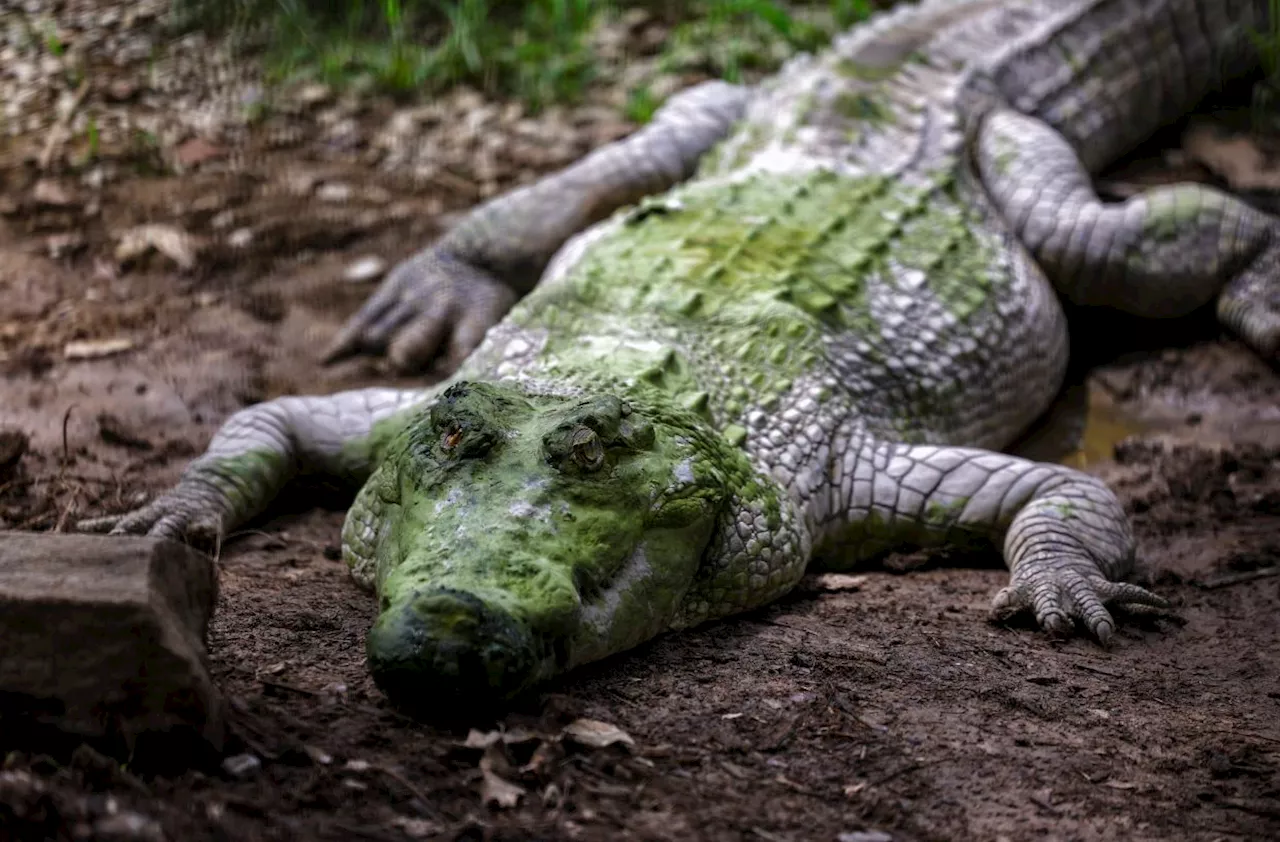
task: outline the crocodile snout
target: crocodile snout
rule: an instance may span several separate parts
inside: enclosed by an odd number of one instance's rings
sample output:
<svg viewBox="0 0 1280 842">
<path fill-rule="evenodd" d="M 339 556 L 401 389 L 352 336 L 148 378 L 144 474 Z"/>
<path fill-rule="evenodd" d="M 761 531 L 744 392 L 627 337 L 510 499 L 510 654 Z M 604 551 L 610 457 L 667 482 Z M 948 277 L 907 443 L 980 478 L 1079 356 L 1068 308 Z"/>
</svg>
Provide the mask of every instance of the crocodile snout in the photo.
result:
<svg viewBox="0 0 1280 842">
<path fill-rule="evenodd" d="M 383 610 L 368 635 L 366 647 L 369 665 L 376 683 L 396 705 L 420 713 L 456 714 L 490 702 L 509 699 L 541 678 L 543 659 L 533 634 L 525 623 L 471 593 L 444 588 L 412 594 L 410 599 Z"/>
</svg>

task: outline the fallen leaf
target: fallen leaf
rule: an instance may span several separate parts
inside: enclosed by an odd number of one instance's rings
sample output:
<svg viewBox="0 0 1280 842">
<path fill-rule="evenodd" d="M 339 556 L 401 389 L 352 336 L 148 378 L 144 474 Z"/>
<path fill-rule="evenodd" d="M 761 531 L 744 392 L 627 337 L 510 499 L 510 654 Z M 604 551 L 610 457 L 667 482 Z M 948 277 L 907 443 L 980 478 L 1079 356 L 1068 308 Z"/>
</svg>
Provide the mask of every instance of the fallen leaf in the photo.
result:
<svg viewBox="0 0 1280 842">
<path fill-rule="evenodd" d="M 32 198 L 39 204 L 52 207 L 69 207 L 77 204 L 77 200 L 67 188 L 59 182 L 49 179 L 42 179 L 37 181 L 32 190 Z"/>
<path fill-rule="evenodd" d="M 826 573 L 817 575 L 815 583 L 820 590 L 834 592 L 859 590 L 867 581 L 867 575 L 854 575 L 834 573 Z"/>
<path fill-rule="evenodd" d="M 483 778 L 480 795 L 485 806 L 492 804 L 502 808 L 510 808 L 515 807 L 526 792 L 524 788 L 508 781 L 488 770 L 482 770 Z"/>
<path fill-rule="evenodd" d="M 325 183 L 321 185 L 316 192 L 317 198 L 324 202 L 339 203 L 344 203 L 350 200 L 354 194 L 354 190 L 350 185 L 340 182 Z"/>
<path fill-rule="evenodd" d="M 1106 781 L 1103 785 L 1113 789 L 1122 790 L 1132 790 L 1137 788 L 1138 784 L 1118 781 Z"/>
<path fill-rule="evenodd" d="M 86 244 L 84 237 L 78 232 L 66 232 L 47 236 L 45 242 L 46 251 L 50 257 L 56 260 L 66 257 L 84 248 Z"/>
<path fill-rule="evenodd" d="M 528 762 L 519 769 L 522 774 L 539 774 L 557 760 L 561 754 L 558 743 L 548 742 L 543 742 L 535 749 Z"/>
<path fill-rule="evenodd" d="M 397 827 L 407 836 L 414 839 L 422 839 L 438 835 L 444 832 L 444 828 L 439 824 L 426 819 L 399 816 L 392 820 L 391 824 Z"/>
<path fill-rule="evenodd" d="M 309 745 L 304 745 L 304 751 L 312 761 L 320 765 L 328 765 L 332 763 L 333 759 L 332 755 L 317 747 Z"/>
<path fill-rule="evenodd" d="M 1216 128 L 1202 123 L 1189 128 L 1183 137 L 1183 147 L 1189 156 L 1199 161 L 1222 178 L 1233 188 L 1239 190 L 1280 190 L 1280 166 L 1268 160 L 1266 155 L 1249 136 L 1235 134 L 1229 135 Z"/>
<path fill-rule="evenodd" d="M 482 732 L 476 729 L 470 729 L 466 739 L 463 744 L 465 748 L 480 749 L 486 749 L 500 741 L 503 738 L 501 732 L 497 731 Z"/>
<path fill-rule="evenodd" d="M 502 731 L 501 738 L 502 742 L 507 745 L 516 745 L 542 739 L 539 735 L 519 726 L 511 729 Z"/>
<path fill-rule="evenodd" d="M 599 721 L 584 718 L 576 720 L 565 727 L 563 731 L 564 735 L 577 743 L 594 748 L 603 748 L 616 743 L 622 743 L 628 746 L 635 746 L 633 738 L 615 725 Z"/>
<path fill-rule="evenodd" d="M 153 250 L 163 254 L 185 271 L 194 267 L 196 262 L 196 239 L 189 234 L 173 226 L 160 224 L 145 224 L 128 229 L 120 235 L 115 252 L 116 261 L 122 264 L 132 261 Z"/>
<path fill-rule="evenodd" d="M 893 837 L 889 834 L 885 832 L 876 830 L 859 831 L 840 833 L 837 838 L 838 842 L 893 842 Z"/>
<path fill-rule="evenodd" d="M 174 157 L 177 163 L 184 167 L 190 167 L 198 165 L 206 161 L 225 156 L 225 150 L 199 137 L 195 137 L 179 145 L 174 151 Z"/>
</svg>

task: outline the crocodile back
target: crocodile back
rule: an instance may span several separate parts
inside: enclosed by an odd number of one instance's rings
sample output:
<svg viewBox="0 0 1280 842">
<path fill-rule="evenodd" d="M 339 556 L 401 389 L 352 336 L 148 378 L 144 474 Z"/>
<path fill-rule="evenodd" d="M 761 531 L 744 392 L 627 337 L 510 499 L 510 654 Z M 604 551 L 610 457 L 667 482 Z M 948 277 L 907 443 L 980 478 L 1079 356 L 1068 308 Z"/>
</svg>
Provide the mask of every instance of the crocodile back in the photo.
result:
<svg viewBox="0 0 1280 842">
<path fill-rule="evenodd" d="M 469 373 L 513 377 L 551 389 L 662 389 L 702 411 L 776 474 L 797 478 L 825 463 L 828 444 L 862 431 L 893 440 L 1003 448 L 1050 404 L 1065 373 L 1068 347 L 1064 313 L 1043 274 L 987 200 L 964 151 L 971 124 L 993 103 L 1009 103 L 1053 124 L 1074 144 L 1089 167 L 1099 168 L 1253 63 L 1247 32 L 1264 25 L 1266 0 L 930 0 L 886 12 L 840 38 L 821 56 L 796 58 L 760 89 L 739 129 L 708 157 L 693 180 L 616 216 L 569 242 L 549 267 L 541 283 L 468 361 Z"/>
</svg>

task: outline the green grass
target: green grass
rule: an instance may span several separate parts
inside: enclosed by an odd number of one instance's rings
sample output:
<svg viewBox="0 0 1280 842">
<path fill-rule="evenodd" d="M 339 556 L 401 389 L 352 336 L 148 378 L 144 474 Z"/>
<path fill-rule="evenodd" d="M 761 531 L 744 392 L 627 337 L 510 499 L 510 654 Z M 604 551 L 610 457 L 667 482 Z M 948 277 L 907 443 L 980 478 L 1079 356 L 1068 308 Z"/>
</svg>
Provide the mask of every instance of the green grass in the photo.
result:
<svg viewBox="0 0 1280 842">
<path fill-rule="evenodd" d="M 576 101 L 601 71 L 601 61 L 591 48 L 590 35 L 601 20 L 632 8 L 643 8 L 674 26 L 658 68 L 660 72 L 706 74 L 734 80 L 773 69 L 795 51 L 819 48 L 837 31 L 869 15 L 871 0 L 833 0 L 829 2 L 780 2 L 776 0 L 533 0 L 394 0 L 326 2 L 319 0 L 175 0 L 180 21 L 209 30 L 238 32 L 245 44 L 262 49 L 273 80 L 316 79 L 339 87 L 360 84 L 400 96 L 432 95 L 463 83 L 492 94 L 519 98 L 535 111 L 550 104 Z M 660 104 L 645 83 L 632 91 L 625 110 L 630 118 L 644 122 Z"/>
<path fill-rule="evenodd" d="M 1280 128 L 1280 0 L 1269 0 L 1269 30 L 1250 32 L 1251 39 L 1258 54 L 1264 76 L 1254 87 L 1252 93 L 1252 114 L 1255 129 L 1263 131 L 1274 131 Z"/>
</svg>

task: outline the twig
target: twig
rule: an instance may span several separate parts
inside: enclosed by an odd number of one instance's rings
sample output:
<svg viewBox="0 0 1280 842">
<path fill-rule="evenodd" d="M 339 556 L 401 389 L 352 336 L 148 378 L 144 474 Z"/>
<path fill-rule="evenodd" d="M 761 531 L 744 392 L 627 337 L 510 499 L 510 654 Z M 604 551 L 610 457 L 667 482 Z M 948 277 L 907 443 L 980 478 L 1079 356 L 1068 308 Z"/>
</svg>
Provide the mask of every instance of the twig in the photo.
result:
<svg viewBox="0 0 1280 842">
<path fill-rule="evenodd" d="M 1262 578 L 1280 575 L 1280 566 L 1272 566 L 1234 574 L 1229 574 L 1211 579 L 1195 582 L 1199 588 L 1207 590 L 1222 588 Z"/>
<path fill-rule="evenodd" d="M 61 429 L 63 457 L 63 465 L 68 464 L 70 460 L 68 438 L 68 428 L 69 420 L 73 411 L 78 405 L 73 403 L 67 409 L 63 417 Z"/>
<path fill-rule="evenodd" d="M 67 130 L 75 114 L 83 103 L 91 87 L 87 77 L 77 89 L 68 107 L 59 117 L 52 128 L 38 161 L 41 170 L 48 170 L 59 148 L 66 139 Z"/>
<path fill-rule="evenodd" d="M 289 541 L 279 535 L 256 529 L 243 529 L 229 534 L 225 537 L 227 541 L 240 537 L 250 535 L 255 535 L 269 540 L 278 542 L 284 547 L 289 546 Z"/>
<path fill-rule="evenodd" d="M 54 526 L 52 531 L 56 533 L 62 533 L 67 519 L 71 512 L 75 507 L 81 488 L 77 485 L 71 492 L 69 500 L 63 508 Z"/>
<path fill-rule="evenodd" d="M 940 760 L 934 760 L 930 761 L 913 762 L 895 771 L 881 777 L 869 783 L 870 786 L 880 786 L 899 777 L 919 770 L 928 766 L 940 762 Z"/>
<path fill-rule="evenodd" d="M 1117 679 L 1125 677 L 1117 672 L 1077 662 L 1070 664 L 1075 668 L 1088 671 Z"/>
<path fill-rule="evenodd" d="M 423 791 L 411 782 L 408 778 L 398 771 L 391 767 L 378 764 L 373 767 L 373 768 L 393 779 L 402 786 L 415 798 L 422 803 L 423 807 L 427 808 L 431 808 L 431 802 Z"/>
<path fill-rule="evenodd" d="M 290 683 L 258 676 L 257 679 L 261 684 L 272 687 L 311 697 L 315 697 L 321 695 L 319 692 L 307 689 Z"/>
</svg>

